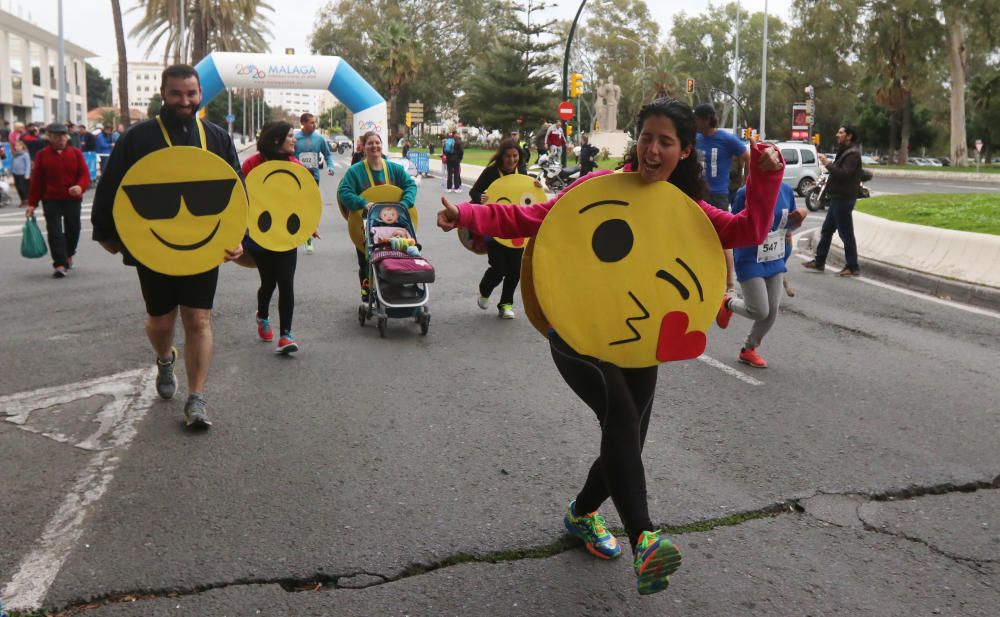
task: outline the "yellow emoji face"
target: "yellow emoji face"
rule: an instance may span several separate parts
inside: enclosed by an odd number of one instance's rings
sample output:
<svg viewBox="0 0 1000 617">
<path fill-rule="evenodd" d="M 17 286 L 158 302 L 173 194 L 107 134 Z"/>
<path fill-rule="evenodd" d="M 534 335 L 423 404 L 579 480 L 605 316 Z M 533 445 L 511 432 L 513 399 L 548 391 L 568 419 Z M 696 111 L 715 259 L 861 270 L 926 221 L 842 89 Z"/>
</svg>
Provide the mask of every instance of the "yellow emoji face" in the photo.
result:
<svg viewBox="0 0 1000 617">
<path fill-rule="evenodd" d="M 546 201 L 546 196 L 543 189 L 535 185 L 535 181 L 529 176 L 521 174 L 510 174 L 501 177 L 490 184 L 485 193 L 490 203 L 511 204 L 516 204 L 520 206 L 527 206 Z M 493 238 L 496 242 L 509 248 L 524 249 L 527 238 L 517 238 L 511 239 Z"/>
<path fill-rule="evenodd" d="M 267 161 L 251 170 L 245 180 L 250 206 L 249 231 L 251 239 L 263 248 L 274 251 L 287 251 L 301 245 L 316 231 L 321 218 L 322 198 L 318 187 L 309 171 L 301 165 L 287 161 Z"/>
<path fill-rule="evenodd" d="M 661 362 L 691 359 L 703 354 L 708 330 L 716 315 L 725 287 L 726 268 L 723 250 L 714 228 L 700 207 L 673 185 L 665 182 L 643 183 L 635 173 L 614 173 L 593 178 L 564 194 L 547 215 L 534 240 L 532 260 L 533 288 L 546 320 L 575 351 L 627 368 L 649 367 Z"/>
<path fill-rule="evenodd" d="M 157 272 L 173 276 L 192 275 L 208 271 L 225 261 L 225 249 L 232 249 L 240 243 L 247 228 L 248 204 L 243 184 L 234 169 L 220 157 L 202 149 L 188 146 L 176 146 L 155 151 L 138 160 L 126 173 L 115 196 L 113 216 L 120 238 L 127 249 L 140 263 Z"/>
</svg>

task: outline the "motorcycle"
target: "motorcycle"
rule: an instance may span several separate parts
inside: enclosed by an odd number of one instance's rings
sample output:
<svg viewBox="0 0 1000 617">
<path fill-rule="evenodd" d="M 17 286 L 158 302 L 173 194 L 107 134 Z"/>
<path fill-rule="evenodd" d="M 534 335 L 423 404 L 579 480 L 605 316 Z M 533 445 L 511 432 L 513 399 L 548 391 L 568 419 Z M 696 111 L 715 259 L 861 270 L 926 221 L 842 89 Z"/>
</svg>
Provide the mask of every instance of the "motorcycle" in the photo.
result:
<svg viewBox="0 0 1000 617">
<path fill-rule="evenodd" d="M 815 212 L 826 208 L 831 198 L 826 193 L 826 189 L 829 178 L 829 174 L 824 172 L 809 191 L 805 194 L 805 203 L 807 208 L 811 211 Z M 873 177 L 873 173 L 867 169 L 863 169 L 861 175 L 858 193 L 858 198 L 870 198 L 870 190 L 864 186 L 864 182 L 870 181 Z"/>
<path fill-rule="evenodd" d="M 580 177 L 580 166 L 562 168 L 558 160 L 551 159 L 549 155 L 543 154 L 539 158 L 536 164 L 528 168 L 528 175 L 542 183 L 549 192 L 556 193 L 564 189 Z"/>
</svg>

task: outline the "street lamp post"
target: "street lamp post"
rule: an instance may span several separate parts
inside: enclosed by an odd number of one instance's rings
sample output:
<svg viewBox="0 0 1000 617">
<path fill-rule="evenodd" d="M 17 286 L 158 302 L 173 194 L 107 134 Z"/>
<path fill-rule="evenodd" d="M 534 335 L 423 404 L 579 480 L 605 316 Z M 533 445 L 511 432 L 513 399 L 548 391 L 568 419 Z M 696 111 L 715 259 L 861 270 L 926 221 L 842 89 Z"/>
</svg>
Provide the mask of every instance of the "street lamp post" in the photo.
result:
<svg viewBox="0 0 1000 617">
<path fill-rule="evenodd" d="M 764 140 L 766 135 L 765 130 L 766 94 L 767 58 L 768 36 L 768 5 L 767 0 L 765 0 L 764 15 L 763 40 L 762 51 L 762 71 L 761 94 L 761 106 L 759 128 L 759 139 Z"/>
<path fill-rule="evenodd" d="M 740 1 L 736 2 L 736 21 L 735 44 L 734 69 L 733 82 L 733 90 L 732 97 L 734 101 L 738 101 L 738 87 L 740 63 Z M 738 125 L 738 113 L 737 108 L 734 104 L 733 113 L 733 122 L 732 127 L 735 135 Z"/>
<path fill-rule="evenodd" d="M 572 40 L 574 35 L 576 26 L 587 0 L 582 0 L 572 24 L 568 35 L 564 58 L 562 88 L 562 101 L 568 100 L 568 65 Z M 565 146 L 562 151 L 561 164 L 564 168 L 567 160 L 567 149 Z M 561 121 L 564 136 L 565 135 L 566 123 L 565 119 Z"/>
<path fill-rule="evenodd" d="M 64 123 L 67 118 L 67 106 L 65 59 L 65 44 L 63 23 L 63 0 L 58 0 L 58 107 L 55 121 Z"/>
</svg>

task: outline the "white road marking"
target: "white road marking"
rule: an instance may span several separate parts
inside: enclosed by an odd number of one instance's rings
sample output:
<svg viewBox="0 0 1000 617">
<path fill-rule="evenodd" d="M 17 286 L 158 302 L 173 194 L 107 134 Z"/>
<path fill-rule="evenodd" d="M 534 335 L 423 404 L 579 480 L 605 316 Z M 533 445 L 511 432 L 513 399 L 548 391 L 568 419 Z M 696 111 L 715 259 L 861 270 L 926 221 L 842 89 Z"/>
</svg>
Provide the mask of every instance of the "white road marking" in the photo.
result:
<svg viewBox="0 0 1000 617">
<path fill-rule="evenodd" d="M 924 293 L 900 287 L 872 279 L 864 276 L 854 278 L 854 280 L 909 296 L 922 299 L 926 301 L 961 310 L 971 313 L 996 319 L 1000 319 L 1000 313 L 991 310 L 970 305 L 963 304 Z M 812 259 L 812 256 L 803 254 L 798 252 L 794 255 L 804 262 Z"/>
<path fill-rule="evenodd" d="M 746 383 L 753 386 L 757 386 L 764 385 L 764 383 L 736 369 L 709 356 L 703 354 L 697 358 L 698 360 Z"/>
<path fill-rule="evenodd" d="M 40 607 L 52 583 L 84 532 L 85 519 L 107 490 L 124 453 L 137 432 L 136 425 L 144 416 L 154 400 L 155 371 L 151 368 L 129 371 L 93 380 L 16 394 L 0 398 L 0 412 L 8 416 L 7 421 L 23 426 L 31 414 L 55 405 L 63 404 L 97 395 L 112 395 L 115 399 L 102 408 L 97 417 L 100 428 L 93 434 L 74 446 L 96 451 L 87 464 L 78 474 L 74 485 L 46 526 L 30 552 L 22 559 L 10 581 L 0 593 L 4 606 L 10 609 L 34 610 Z"/>
</svg>

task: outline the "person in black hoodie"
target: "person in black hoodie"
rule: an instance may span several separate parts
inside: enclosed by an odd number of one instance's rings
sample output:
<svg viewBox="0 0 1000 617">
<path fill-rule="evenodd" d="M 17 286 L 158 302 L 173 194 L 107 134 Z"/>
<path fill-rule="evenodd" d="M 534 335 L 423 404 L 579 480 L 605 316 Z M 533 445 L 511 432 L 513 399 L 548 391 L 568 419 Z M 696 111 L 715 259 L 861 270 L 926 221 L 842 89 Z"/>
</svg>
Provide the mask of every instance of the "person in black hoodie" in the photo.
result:
<svg viewBox="0 0 1000 617">
<path fill-rule="evenodd" d="M 860 186 L 862 169 L 861 154 L 857 129 L 849 125 L 842 125 L 836 135 L 839 147 L 834 162 L 828 162 L 828 158 L 823 154 L 819 155 L 820 163 L 825 166 L 829 174 L 826 188 L 826 192 L 830 199 L 814 259 L 803 264 L 806 269 L 822 272 L 825 268 L 825 264 L 834 232 L 838 233 L 844 246 L 846 266 L 836 274 L 840 276 L 858 276 L 860 272 L 852 216 Z"/>
<path fill-rule="evenodd" d="M 488 237 L 487 242 L 487 252 L 489 265 L 479 285 L 479 297 L 477 301 L 479 308 L 486 310 L 489 305 L 489 296 L 498 285 L 503 284 L 498 309 L 500 319 L 515 319 L 515 314 L 513 310 L 514 294 L 519 283 L 523 248 L 509 248 Z M 489 196 L 485 192 L 493 182 L 502 176 L 519 173 L 521 149 L 514 139 L 507 138 L 501 141 L 498 148 L 470 191 L 470 202 L 475 203 L 489 203 Z"/>
<path fill-rule="evenodd" d="M 173 346 L 175 325 L 179 313 L 185 333 L 184 358 L 190 394 L 184 408 L 185 422 L 191 428 L 206 428 L 211 426 L 203 393 L 213 351 L 211 318 L 219 271 L 218 266 L 204 273 L 188 276 L 171 276 L 154 271 L 138 262 L 123 245 L 113 218 L 115 196 L 128 171 L 147 154 L 165 148 L 180 146 L 200 147 L 223 159 L 242 180 L 241 166 L 232 139 L 224 129 L 210 122 L 202 122 L 197 116 L 202 97 L 200 78 L 193 66 L 178 63 L 167 68 L 162 72 L 160 92 L 163 104 L 157 117 L 134 125 L 121 137 L 112 151 L 97 188 L 91 213 L 94 240 L 111 254 L 122 253 L 125 265 L 136 267 L 147 314 L 146 334 L 156 354 L 156 390 L 161 399 L 172 399 L 177 387 L 174 366 L 178 359 L 177 349 Z M 243 247 L 239 245 L 226 250 L 225 261 L 235 261 L 243 255 Z"/>
</svg>

